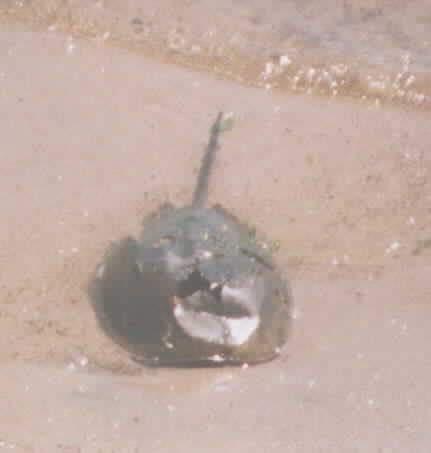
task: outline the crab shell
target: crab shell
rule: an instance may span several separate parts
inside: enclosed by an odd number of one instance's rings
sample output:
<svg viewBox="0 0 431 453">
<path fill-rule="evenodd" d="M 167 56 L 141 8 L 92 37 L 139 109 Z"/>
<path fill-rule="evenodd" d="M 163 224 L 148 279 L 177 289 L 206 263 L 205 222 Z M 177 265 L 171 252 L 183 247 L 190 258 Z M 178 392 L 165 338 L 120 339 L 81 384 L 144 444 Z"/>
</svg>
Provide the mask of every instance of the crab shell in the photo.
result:
<svg viewBox="0 0 431 453">
<path fill-rule="evenodd" d="M 96 314 L 102 327 L 115 341 L 124 347 L 138 360 L 150 365 L 236 364 L 266 361 L 278 356 L 286 340 L 289 328 L 290 295 L 286 282 L 279 274 L 269 253 L 255 241 L 247 228 L 220 207 L 198 209 L 190 207 L 178 209 L 165 205 L 146 220 L 142 240 L 126 238 L 113 245 L 96 273 L 91 292 Z"/>
</svg>

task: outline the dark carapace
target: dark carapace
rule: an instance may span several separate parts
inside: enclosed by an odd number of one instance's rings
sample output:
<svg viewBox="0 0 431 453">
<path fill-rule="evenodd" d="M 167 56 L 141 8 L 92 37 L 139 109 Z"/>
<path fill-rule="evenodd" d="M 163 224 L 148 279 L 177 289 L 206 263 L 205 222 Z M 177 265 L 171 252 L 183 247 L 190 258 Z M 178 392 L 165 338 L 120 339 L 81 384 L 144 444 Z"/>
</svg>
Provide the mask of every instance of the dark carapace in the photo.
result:
<svg viewBox="0 0 431 453">
<path fill-rule="evenodd" d="M 248 228 L 220 206 L 208 207 L 206 202 L 210 175 L 224 121 L 221 112 L 211 130 L 210 140 L 205 153 L 191 205 L 180 208 L 165 203 L 145 220 L 141 239 L 125 238 L 112 245 L 96 271 L 90 286 L 90 293 L 97 318 L 105 332 L 125 348 L 137 359 L 149 365 L 170 366 L 241 363 L 252 363 L 270 360 L 278 355 L 287 337 L 289 322 L 290 297 L 286 280 L 280 274 L 267 248 L 263 247 Z"/>
</svg>

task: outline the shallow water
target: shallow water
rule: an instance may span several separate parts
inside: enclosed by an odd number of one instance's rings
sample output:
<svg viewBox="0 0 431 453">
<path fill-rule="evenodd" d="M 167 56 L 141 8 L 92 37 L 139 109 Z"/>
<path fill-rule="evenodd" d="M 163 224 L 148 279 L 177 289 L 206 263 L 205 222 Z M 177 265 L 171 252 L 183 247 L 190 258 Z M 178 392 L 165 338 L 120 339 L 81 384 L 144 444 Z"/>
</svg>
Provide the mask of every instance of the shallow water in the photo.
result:
<svg viewBox="0 0 431 453">
<path fill-rule="evenodd" d="M 277 89 L 334 96 L 345 96 L 378 103 L 399 103 L 428 108 L 431 100 L 431 4 L 426 0 L 417 0 L 407 3 L 401 0 L 391 0 L 377 3 L 373 0 L 344 1 L 328 0 L 291 1 L 275 0 L 268 2 L 256 0 L 231 1 L 143 0 L 81 0 L 70 2 L 63 0 L 7 0 L 0 9 L 0 16 L 28 20 L 34 26 L 52 31 L 62 30 L 70 34 L 69 50 L 73 52 L 75 38 L 84 36 L 101 43 L 119 45 L 184 66 L 211 72 L 226 78 L 271 89 Z"/>
</svg>

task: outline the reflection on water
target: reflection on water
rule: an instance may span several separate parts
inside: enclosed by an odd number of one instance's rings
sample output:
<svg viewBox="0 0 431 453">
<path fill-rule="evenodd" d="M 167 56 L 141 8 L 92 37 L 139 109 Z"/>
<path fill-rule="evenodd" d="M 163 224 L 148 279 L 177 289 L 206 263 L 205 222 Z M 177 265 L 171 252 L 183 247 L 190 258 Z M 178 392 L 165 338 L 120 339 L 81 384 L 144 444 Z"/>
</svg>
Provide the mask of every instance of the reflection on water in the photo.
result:
<svg viewBox="0 0 431 453">
<path fill-rule="evenodd" d="M 378 103 L 392 101 L 427 107 L 431 100 L 431 5 L 425 0 L 376 2 L 372 0 L 321 1 L 277 0 L 266 2 L 255 0 L 230 1 L 188 0 L 131 0 L 124 2 L 115 0 L 6 0 L 0 8 L 0 16 L 28 20 L 35 26 L 53 31 L 62 30 L 74 37 L 88 37 L 100 43 L 111 43 L 192 68 L 209 71 L 240 82 L 265 87 L 336 96 L 344 95 Z M 73 45 L 69 45 L 68 50 L 73 52 Z"/>
<path fill-rule="evenodd" d="M 202 390 L 218 392 L 222 392 L 227 388 L 237 384 L 248 369 L 248 365 L 228 367 L 178 367 L 172 368 L 154 367 L 140 367 L 117 370 L 104 366 L 100 366 L 85 356 L 79 356 L 69 361 L 65 367 L 60 368 L 66 375 L 80 379 L 86 376 L 92 376 L 98 379 L 114 382 L 119 379 L 130 386 L 148 394 L 171 397 L 178 395 L 198 392 Z M 43 365 L 53 370 L 54 366 Z M 31 364 L 28 369 L 34 368 Z"/>
</svg>

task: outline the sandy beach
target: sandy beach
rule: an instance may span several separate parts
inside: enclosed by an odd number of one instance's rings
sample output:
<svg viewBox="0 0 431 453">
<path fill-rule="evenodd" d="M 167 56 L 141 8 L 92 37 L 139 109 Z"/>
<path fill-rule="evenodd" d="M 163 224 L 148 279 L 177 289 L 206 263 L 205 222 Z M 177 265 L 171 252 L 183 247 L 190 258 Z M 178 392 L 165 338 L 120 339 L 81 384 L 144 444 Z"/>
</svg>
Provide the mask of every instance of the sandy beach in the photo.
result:
<svg viewBox="0 0 431 453">
<path fill-rule="evenodd" d="M 249 452 L 428 452 L 431 445 L 431 364 L 425 348 L 431 343 L 430 223 L 431 205 L 429 112 L 401 105 L 387 106 L 328 97 L 289 94 L 243 85 L 140 55 L 101 42 L 73 39 L 60 32 L 36 31 L 24 25 L 3 21 L 0 36 L 0 97 L 1 132 L 0 201 L 4 218 L 0 225 L 0 357 L 1 361 L 0 450 L 20 452 L 178 452 L 200 451 Z M 139 232 L 142 218 L 166 199 L 179 205 L 189 202 L 210 124 L 218 110 L 234 113 L 235 125 L 223 138 L 212 183 L 210 201 L 220 203 L 279 243 L 278 262 L 291 283 L 295 305 L 293 331 L 280 359 L 255 367 L 212 369 L 144 369 L 103 335 L 96 322 L 85 290 L 91 272 L 111 240 Z"/>
</svg>

